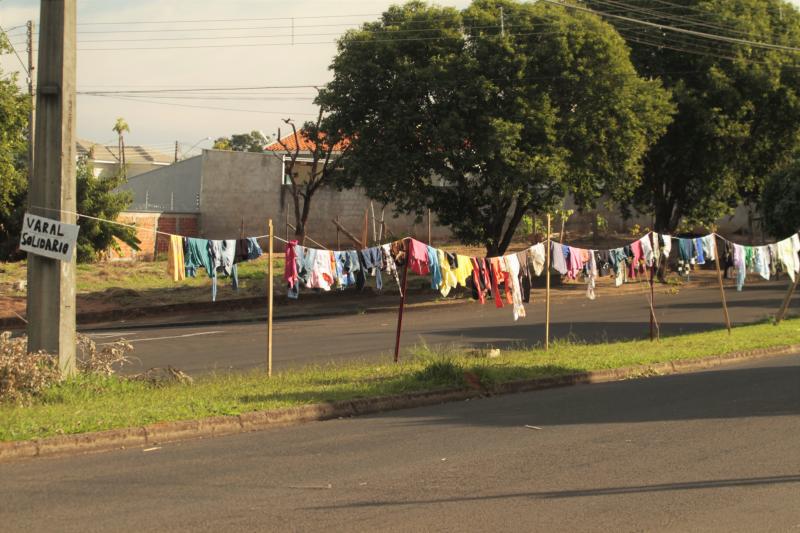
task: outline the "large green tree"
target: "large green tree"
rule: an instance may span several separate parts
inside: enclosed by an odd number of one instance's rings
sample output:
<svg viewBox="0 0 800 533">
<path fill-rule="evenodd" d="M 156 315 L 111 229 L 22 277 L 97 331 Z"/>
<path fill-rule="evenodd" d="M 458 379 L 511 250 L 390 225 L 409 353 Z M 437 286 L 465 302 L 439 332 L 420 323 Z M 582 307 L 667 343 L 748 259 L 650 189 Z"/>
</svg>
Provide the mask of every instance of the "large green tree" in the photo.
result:
<svg viewBox="0 0 800 533">
<path fill-rule="evenodd" d="M 783 238 L 800 230 L 800 154 L 795 162 L 773 173 L 767 180 L 761 198 L 760 205 L 764 227 L 772 235 L 777 238 Z"/>
<path fill-rule="evenodd" d="M 27 188 L 27 170 L 26 160 L 29 101 L 27 96 L 22 93 L 17 85 L 17 74 L 5 74 L 0 68 L 0 259 L 6 259 L 14 256 L 19 236 Z M 0 33 L 0 53 L 10 52 L 10 48 L 4 34 Z"/>
<path fill-rule="evenodd" d="M 677 104 L 677 113 L 667 131 L 649 152 L 645 162 L 645 178 L 632 203 L 639 211 L 654 215 L 656 230 L 671 232 L 683 224 L 708 226 L 721 216 L 731 213 L 737 205 L 757 200 L 767 176 L 787 163 L 800 141 L 800 53 L 779 47 L 800 47 L 800 12 L 790 4 L 782 0 L 585 0 L 584 4 L 609 14 L 720 36 L 722 40 L 645 25 L 611 16 L 607 17 L 627 40 L 632 50 L 632 59 L 640 74 L 661 79 Z"/>
<path fill-rule="evenodd" d="M 464 243 L 484 245 L 491 256 L 505 251 L 523 215 L 550 209 L 570 191 L 582 207 L 592 206 L 604 193 L 620 201 L 632 193 L 640 182 L 641 161 L 650 144 L 663 133 L 673 107 L 658 82 L 640 78 L 631 64 L 625 42 L 611 26 L 592 14 L 567 12 L 562 7 L 505 0 L 475 0 L 464 12 L 416 1 L 388 9 L 379 20 L 347 33 L 340 41 L 332 67 L 334 78 L 317 99 L 329 114 L 330 127 L 347 136 L 352 144 L 346 168 L 353 181 L 365 187 L 371 197 L 394 204 L 399 212 L 420 213 L 429 207 Z"/>
</svg>

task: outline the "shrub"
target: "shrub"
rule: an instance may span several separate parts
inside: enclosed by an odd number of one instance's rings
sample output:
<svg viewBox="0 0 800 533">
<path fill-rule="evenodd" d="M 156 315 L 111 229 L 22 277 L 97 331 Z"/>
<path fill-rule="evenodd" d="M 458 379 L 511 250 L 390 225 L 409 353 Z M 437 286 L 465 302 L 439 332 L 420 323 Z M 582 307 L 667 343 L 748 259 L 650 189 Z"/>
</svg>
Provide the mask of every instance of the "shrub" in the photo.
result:
<svg viewBox="0 0 800 533">
<path fill-rule="evenodd" d="M 27 353 L 27 337 L 11 338 L 11 332 L 3 332 L 0 336 L 0 402 L 19 403 L 26 403 L 51 385 L 60 381 L 60 374 L 55 358 L 43 352 Z"/>
</svg>

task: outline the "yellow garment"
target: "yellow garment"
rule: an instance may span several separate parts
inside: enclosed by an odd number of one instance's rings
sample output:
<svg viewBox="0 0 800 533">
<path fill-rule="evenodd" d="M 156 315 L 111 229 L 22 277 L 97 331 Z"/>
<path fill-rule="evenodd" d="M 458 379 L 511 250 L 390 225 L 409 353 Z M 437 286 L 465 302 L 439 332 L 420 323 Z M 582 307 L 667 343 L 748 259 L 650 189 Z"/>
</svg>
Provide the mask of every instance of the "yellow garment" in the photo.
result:
<svg viewBox="0 0 800 533">
<path fill-rule="evenodd" d="M 182 237 L 175 235 L 171 235 L 169 245 L 167 267 L 168 274 L 172 275 L 173 281 L 185 280 L 185 266 L 183 245 L 183 241 Z"/>
<path fill-rule="evenodd" d="M 440 288 L 440 293 L 445 297 L 448 295 L 451 289 L 456 287 L 458 280 L 456 276 L 456 272 L 450 268 L 449 263 L 445 254 L 442 250 L 437 249 L 437 254 L 439 261 L 442 277 L 442 282 Z"/>
<path fill-rule="evenodd" d="M 457 268 L 455 271 L 455 275 L 458 283 L 463 287 L 467 287 L 467 281 L 470 277 L 473 271 L 473 266 L 471 262 L 469 257 L 461 255 L 457 255 Z"/>
</svg>

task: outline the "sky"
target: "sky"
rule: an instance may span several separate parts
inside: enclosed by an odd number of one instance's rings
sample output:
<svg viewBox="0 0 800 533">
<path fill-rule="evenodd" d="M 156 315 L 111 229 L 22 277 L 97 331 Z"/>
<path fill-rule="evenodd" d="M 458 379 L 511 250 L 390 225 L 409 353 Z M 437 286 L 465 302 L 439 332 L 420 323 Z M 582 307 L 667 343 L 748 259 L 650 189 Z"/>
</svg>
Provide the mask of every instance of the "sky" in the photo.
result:
<svg viewBox="0 0 800 533">
<path fill-rule="evenodd" d="M 227 94 L 206 94 L 166 93 L 151 95 L 104 97 L 78 94 L 77 134 L 82 138 L 105 144 L 116 144 L 116 134 L 111 130 L 118 116 L 125 118 L 131 128 L 125 139 L 128 145 L 139 144 L 172 153 L 176 139 L 180 144 L 180 152 L 186 155 L 210 147 L 214 138 L 257 129 L 272 137 L 282 125 L 282 135 L 288 132 L 280 119 L 291 117 L 298 123 L 315 117 L 313 86 L 323 85 L 332 78 L 328 68 L 336 52 L 335 39 L 345 31 L 377 18 L 394 0 L 296 0 L 290 2 L 271 0 L 169 0 L 78 0 L 78 91 L 243 87 L 274 87 Z M 0 22 L 25 62 L 24 28 L 11 29 L 39 18 L 39 2 L 34 0 L 0 0 Z M 2 72 L 23 69 L 14 54 L 0 56 Z M 439 0 L 438 4 L 464 8 L 468 0 Z M 18 81 L 24 85 L 24 71 Z M 800 7 L 800 0 L 792 1 Z"/>
</svg>

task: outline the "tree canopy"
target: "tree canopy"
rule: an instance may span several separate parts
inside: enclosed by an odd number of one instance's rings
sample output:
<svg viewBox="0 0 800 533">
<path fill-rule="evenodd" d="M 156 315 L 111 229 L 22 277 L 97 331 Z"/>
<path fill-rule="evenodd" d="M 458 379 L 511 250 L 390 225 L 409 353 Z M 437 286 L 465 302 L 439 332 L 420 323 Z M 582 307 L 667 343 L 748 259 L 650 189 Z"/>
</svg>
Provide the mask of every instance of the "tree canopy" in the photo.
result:
<svg viewBox="0 0 800 533">
<path fill-rule="evenodd" d="M 212 149 L 250 152 L 263 152 L 265 145 L 270 141 L 262 132 L 254 130 L 249 133 L 234 134 L 230 137 L 222 137 L 215 139 Z"/>
<path fill-rule="evenodd" d="M 667 11 L 662 0 L 627 0 L 623 3 L 600 0 L 585 0 L 587 6 L 616 15 L 723 36 L 721 41 L 645 26 L 621 19 L 609 18 L 626 39 L 632 50 L 632 60 L 640 74 L 660 78 L 678 106 L 673 122 L 647 155 L 643 182 L 636 192 L 632 205 L 641 212 L 654 214 L 656 230 L 672 232 L 682 224 L 708 226 L 741 203 L 757 200 L 767 175 L 788 162 L 800 142 L 800 54 L 777 47 L 800 47 L 800 12 L 784 0 L 682 0 Z M 744 44 L 730 40 L 749 40 L 757 44 Z"/>
<path fill-rule="evenodd" d="M 27 192 L 27 142 L 26 137 L 28 125 L 29 99 L 19 90 L 16 73 L 6 77 L 0 68 L 0 258 L 10 258 L 15 253 L 19 237 Z M 4 34 L 0 33 L 0 54 L 10 50 Z"/>
<path fill-rule="evenodd" d="M 772 235 L 778 238 L 783 238 L 800 230 L 800 154 L 793 163 L 773 173 L 767 180 L 761 197 L 760 206 L 764 228 Z"/>
<path fill-rule="evenodd" d="M 333 81 L 322 90 L 317 100 L 329 114 L 329 124 L 352 142 L 346 169 L 352 183 L 363 185 L 371 197 L 394 205 L 398 211 L 420 214 L 429 207 L 465 244 L 483 244 L 491 255 L 505 251 L 522 216 L 550 209 L 570 191 L 581 206 L 590 207 L 605 193 L 622 202 L 639 186 L 644 153 L 666 128 L 673 107 L 659 83 L 639 77 L 631 64 L 625 42 L 612 27 L 594 15 L 567 11 L 562 7 L 505 0 L 476 0 L 462 12 L 415 1 L 388 9 L 380 19 L 348 33 L 341 39 L 332 65 Z M 505 26 L 501 28 L 501 7 Z"/>
</svg>

